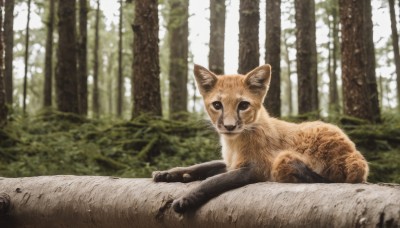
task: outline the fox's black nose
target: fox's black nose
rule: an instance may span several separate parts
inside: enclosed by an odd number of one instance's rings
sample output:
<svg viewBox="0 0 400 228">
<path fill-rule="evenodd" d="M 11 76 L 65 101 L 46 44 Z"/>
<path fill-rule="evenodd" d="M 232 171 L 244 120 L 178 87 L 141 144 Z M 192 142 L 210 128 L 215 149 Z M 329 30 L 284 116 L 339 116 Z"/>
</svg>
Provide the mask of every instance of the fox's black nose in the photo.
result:
<svg viewBox="0 0 400 228">
<path fill-rule="evenodd" d="M 236 125 L 224 125 L 225 129 L 229 131 L 233 131 L 236 127 Z"/>
</svg>

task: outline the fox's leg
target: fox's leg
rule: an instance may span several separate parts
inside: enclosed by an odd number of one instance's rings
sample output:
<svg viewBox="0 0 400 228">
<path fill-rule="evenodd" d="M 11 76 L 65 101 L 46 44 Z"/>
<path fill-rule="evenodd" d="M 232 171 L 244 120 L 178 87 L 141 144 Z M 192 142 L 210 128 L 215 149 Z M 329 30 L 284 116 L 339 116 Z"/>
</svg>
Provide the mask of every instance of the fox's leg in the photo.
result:
<svg viewBox="0 0 400 228">
<path fill-rule="evenodd" d="M 312 170 L 306 163 L 299 153 L 291 151 L 285 151 L 281 152 L 273 162 L 271 174 L 274 181 L 288 183 L 329 183 L 330 181 Z"/>
<path fill-rule="evenodd" d="M 156 171 L 152 174 L 154 182 L 189 182 L 193 181 L 206 179 L 208 177 L 225 172 L 226 172 L 226 164 L 221 160 L 217 160 L 186 167 L 178 167 L 165 171 Z"/>
<path fill-rule="evenodd" d="M 179 213 L 183 213 L 191 209 L 195 209 L 205 203 L 212 198 L 226 191 L 244 186 L 248 184 L 259 182 L 256 174 L 250 166 L 237 169 L 211 177 L 205 180 L 198 186 L 183 196 L 173 201 L 172 207 L 175 211 Z"/>
</svg>

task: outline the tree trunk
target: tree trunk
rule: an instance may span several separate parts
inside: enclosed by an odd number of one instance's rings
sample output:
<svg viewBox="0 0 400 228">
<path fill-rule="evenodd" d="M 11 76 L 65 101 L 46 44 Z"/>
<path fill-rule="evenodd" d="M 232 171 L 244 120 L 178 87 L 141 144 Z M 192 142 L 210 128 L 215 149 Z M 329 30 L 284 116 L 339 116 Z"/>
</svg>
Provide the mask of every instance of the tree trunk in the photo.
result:
<svg viewBox="0 0 400 228">
<path fill-rule="evenodd" d="M 23 89 L 23 113 L 26 114 L 26 108 L 27 90 L 27 76 L 28 72 L 29 46 L 29 31 L 31 4 L 31 0 L 28 0 L 27 19 L 26 29 L 25 40 L 25 51 L 24 60 L 25 66 L 24 70 Z"/>
<path fill-rule="evenodd" d="M 299 114 L 303 114 L 313 112 L 318 116 L 318 84 L 317 63 L 316 40 L 315 10 L 315 5 L 314 0 L 295 0 L 295 10 L 296 32 L 296 47 L 297 51 L 296 55 L 297 61 L 298 87 L 298 110 Z"/>
<path fill-rule="evenodd" d="M 399 46 L 398 42 L 399 42 L 397 27 L 396 23 L 396 18 L 394 4 L 394 0 L 389 0 L 390 17 L 391 21 L 392 41 L 394 56 L 396 70 L 397 86 L 397 107 L 400 112 L 400 61 Z"/>
<path fill-rule="evenodd" d="M 370 104 L 371 100 L 365 98 L 370 98 L 369 90 L 369 86 L 367 83 L 367 64 L 373 64 L 369 62 L 370 59 L 366 56 L 367 52 L 365 46 L 367 42 L 363 41 L 370 38 L 365 37 L 365 16 L 364 18 L 365 9 L 367 2 L 363 1 L 352 1 L 340 0 L 339 3 L 340 19 L 342 27 L 341 33 L 342 37 L 341 55 L 342 57 L 342 70 L 344 109 L 344 114 L 355 117 L 371 121 L 374 119 Z M 363 40 L 359 38 L 363 36 Z"/>
<path fill-rule="evenodd" d="M 123 25 L 123 0 L 120 0 L 119 23 L 119 30 L 118 51 L 118 69 L 117 90 L 117 117 L 121 118 L 122 116 L 123 102 L 124 86 L 123 82 L 122 61 L 122 54 L 123 42 L 122 44 L 123 35 L 122 31 Z"/>
<path fill-rule="evenodd" d="M 224 74 L 224 48 L 225 42 L 224 44 L 225 38 L 225 21 L 226 9 L 225 0 L 214 0 L 210 2 L 210 28 L 209 51 L 209 67 L 210 71 L 214 72 L 215 74 L 220 75 Z"/>
<path fill-rule="evenodd" d="M 394 185 L 385 186 L 366 184 L 287 184 L 270 182 L 253 184 L 224 193 L 211 200 L 197 210 L 183 215 L 176 214 L 170 207 L 170 202 L 196 186 L 199 182 L 186 184 L 180 183 L 155 183 L 148 179 L 132 179 L 111 177 L 87 176 L 44 176 L 25 178 L 1 178 L 0 183 L 0 212 L 1 216 L 0 223 L 1 227 L 142 227 L 285 227 L 395 227 L 400 226 L 400 185 Z"/>
<path fill-rule="evenodd" d="M 170 13 L 168 23 L 169 45 L 170 49 L 169 62 L 169 108 L 170 118 L 175 119 L 179 119 L 179 112 L 187 112 L 187 106 L 188 94 L 187 90 L 188 74 L 188 17 L 188 10 L 189 4 L 188 0 L 169 0 Z"/>
<path fill-rule="evenodd" d="M 239 21 L 239 63 L 238 74 L 245 74 L 259 66 L 259 22 L 260 18 L 259 11 L 259 0 L 240 0 L 239 12 L 240 16 Z"/>
<path fill-rule="evenodd" d="M 79 0 L 79 34 L 78 65 L 78 80 L 79 102 L 79 110 L 80 114 L 86 116 L 88 112 L 88 84 L 87 79 L 88 75 L 87 70 L 87 17 L 88 11 L 87 0 Z"/>
<path fill-rule="evenodd" d="M 58 1 L 58 43 L 56 75 L 57 106 L 59 111 L 79 114 L 79 107 L 77 77 L 77 57 L 76 50 L 77 46 L 76 43 L 76 15 L 75 11 L 76 5 L 76 1 Z"/>
<path fill-rule="evenodd" d="M 135 3 L 135 16 L 134 23 L 132 27 L 134 32 L 133 52 L 134 58 L 132 67 L 133 81 L 133 108 L 132 117 L 138 116 L 144 113 L 160 116 L 162 115 L 160 88 L 160 73 L 158 37 L 159 26 L 158 25 L 158 0 L 137 0 Z"/>
<path fill-rule="evenodd" d="M 99 94 L 99 86 L 98 88 L 99 82 L 98 76 L 99 74 L 99 59 L 98 55 L 99 43 L 99 29 L 100 9 L 100 2 L 101 1 L 97 0 L 96 16 L 95 23 L 95 27 L 94 48 L 94 54 L 93 75 L 93 90 L 92 105 L 94 117 L 98 119 L 100 111 Z"/>
<path fill-rule="evenodd" d="M 46 22 L 47 26 L 46 46 L 45 57 L 45 69 L 44 90 L 44 107 L 51 107 L 52 105 L 52 94 L 53 62 L 53 38 L 54 22 L 55 16 L 54 18 L 55 10 L 55 0 L 50 0 L 49 3 L 49 8 L 48 21 Z"/>
<path fill-rule="evenodd" d="M 329 65 L 330 69 L 328 73 L 329 73 L 329 114 L 338 114 L 340 110 L 338 91 L 336 69 L 337 71 L 337 53 L 339 41 L 338 42 L 337 13 L 338 9 L 337 2 L 333 0 L 332 5 L 327 13 L 332 15 L 332 22 L 330 23 L 332 28 L 330 30 L 331 35 L 332 39 L 332 49 L 329 48 L 330 63 Z"/>
<path fill-rule="evenodd" d="M 286 91 L 287 95 L 288 113 L 289 116 L 293 115 L 293 104 L 292 87 L 291 76 L 292 72 L 291 67 L 291 61 L 289 55 L 288 39 L 285 32 L 283 32 L 283 38 L 284 54 L 284 58 L 286 62 L 287 66 L 287 86 Z"/>
<path fill-rule="evenodd" d="M 281 92 L 280 88 L 281 84 L 280 75 L 280 56 L 281 52 L 280 48 L 281 40 L 281 0 L 266 0 L 266 38 L 265 47 L 266 51 L 265 56 L 265 62 L 270 64 L 272 68 L 272 74 L 271 83 L 268 92 L 267 99 L 265 99 L 264 104 L 268 111 L 271 116 L 277 117 L 281 117 Z"/>
<path fill-rule="evenodd" d="M 4 126 L 7 121 L 7 112 L 5 88 L 4 78 L 3 63 L 4 62 L 3 58 L 4 54 L 3 35 L 3 27 L 2 29 L 3 21 L 3 8 L 4 4 L 3 0 L 0 0 L 0 129 Z"/>
<path fill-rule="evenodd" d="M 13 103 L 13 58 L 14 36 L 13 24 L 14 18 L 14 0 L 7 0 L 5 1 L 4 24 L 4 34 L 5 56 L 5 63 L 4 61 L 5 69 L 4 73 L 6 100 L 7 104 L 11 106 Z"/>
<path fill-rule="evenodd" d="M 369 96 L 368 97 L 370 106 L 372 122 L 377 123 L 381 122 L 379 100 L 377 85 L 376 73 L 375 68 L 376 68 L 375 51 L 373 37 L 373 28 L 372 15 L 371 0 L 366 0 L 364 10 L 365 10 L 364 15 L 364 36 L 363 34 L 365 45 L 364 43 L 366 53 L 364 54 L 367 58 L 366 67 L 366 80 L 368 87 L 368 92 Z"/>
</svg>

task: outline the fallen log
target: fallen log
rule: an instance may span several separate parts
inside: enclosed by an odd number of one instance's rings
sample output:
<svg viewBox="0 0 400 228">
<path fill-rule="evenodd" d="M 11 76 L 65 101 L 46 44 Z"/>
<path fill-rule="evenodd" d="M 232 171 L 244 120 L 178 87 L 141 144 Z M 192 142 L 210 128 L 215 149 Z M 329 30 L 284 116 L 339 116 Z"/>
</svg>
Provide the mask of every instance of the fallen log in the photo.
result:
<svg viewBox="0 0 400 228">
<path fill-rule="evenodd" d="M 0 178 L 0 227 L 127 227 L 311 227 L 400 227 L 400 185 L 354 184 L 301 184 L 259 183 L 250 185 L 224 193 L 213 199 L 197 210 L 181 215 L 177 214 L 169 207 L 173 199 L 199 184 L 199 182 L 185 184 L 181 183 L 155 183 L 150 179 L 135 179 L 93 176 L 42 176 L 22 178 Z"/>
</svg>

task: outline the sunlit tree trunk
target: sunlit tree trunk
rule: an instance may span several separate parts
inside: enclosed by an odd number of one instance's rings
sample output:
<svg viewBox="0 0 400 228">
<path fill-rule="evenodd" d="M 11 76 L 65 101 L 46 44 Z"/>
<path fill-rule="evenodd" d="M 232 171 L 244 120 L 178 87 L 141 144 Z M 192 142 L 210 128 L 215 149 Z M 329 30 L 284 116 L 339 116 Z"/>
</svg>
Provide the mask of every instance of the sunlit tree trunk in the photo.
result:
<svg viewBox="0 0 400 228">
<path fill-rule="evenodd" d="M 209 51 L 209 69 L 213 72 L 218 75 L 224 74 L 224 62 L 225 28 L 225 21 L 226 9 L 225 0 L 211 0 L 210 3 L 210 28 Z"/>
<path fill-rule="evenodd" d="M 4 62 L 5 68 L 4 74 L 5 80 L 5 86 L 6 100 L 7 104 L 12 105 L 13 103 L 13 58 L 14 36 L 14 32 L 13 28 L 14 20 L 14 0 L 5 0 L 4 25 L 4 34 L 5 56 L 5 64 Z"/>
<path fill-rule="evenodd" d="M 252 70 L 259 65 L 259 22 L 260 18 L 259 11 L 259 0 L 240 0 L 239 12 L 240 16 L 239 21 L 239 62 L 238 73 L 245 74 Z"/>
<path fill-rule="evenodd" d="M 44 94 L 44 107 L 51 107 L 52 105 L 52 95 L 53 61 L 53 38 L 54 24 L 55 16 L 54 18 L 55 10 L 55 0 L 50 0 L 49 3 L 49 12 L 47 22 L 46 21 L 47 29 L 46 43 L 45 50 L 46 48 L 45 55 L 45 63 Z"/>
<path fill-rule="evenodd" d="M 95 27 L 94 48 L 93 53 L 94 51 L 94 55 L 93 76 L 93 90 L 92 105 L 94 117 L 98 119 L 100 111 L 99 94 L 99 78 L 98 80 L 99 72 L 99 58 L 98 54 L 99 44 L 99 29 L 100 9 L 100 4 L 99 0 L 97 0 L 97 7 L 96 12 Z"/>
<path fill-rule="evenodd" d="M 394 0 L 389 0 L 390 17 L 391 21 L 392 39 L 393 51 L 396 69 L 397 92 L 397 107 L 400 112 L 400 61 L 399 46 L 398 41 L 399 43 L 396 18 L 394 4 Z"/>
<path fill-rule="evenodd" d="M 77 58 L 76 49 L 77 45 L 76 38 L 76 1 L 62 1 L 58 1 L 58 43 L 56 75 L 56 83 L 57 105 L 59 111 L 79 114 L 78 88 L 77 81 Z"/>
<path fill-rule="evenodd" d="M 87 0 L 79 0 L 79 41 L 78 46 L 79 44 L 78 55 L 78 80 L 79 102 L 79 112 L 83 115 L 87 115 L 88 109 L 88 87 L 87 76 L 88 78 L 87 71 L 87 20 L 88 6 Z"/>
<path fill-rule="evenodd" d="M 265 99 L 264 104 L 268 111 L 271 116 L 277 117 L 281 117 L 281 92 L 280 87 L 281 83 L 280 74 L 280 57 L 281 49 L 280 51 L 281 35 L 281 0 L 266 0 L 266 38 L 265 47 L 266 51 L 265 56 L 265 62 L 270 64 L 272 68 L 272 74 L 271 83 L 268 92 L 267 99 Z"/>
<path fill-rule="evenodd" d="M 188 8 L 189 4 L 188 0 L 169 0 L 170 13 L 169 15 L 168 28 L 170 53 L 169 58 L 169 106 L 170 118 L 175 119 L 179 119 L 179 115 L 175 115 L 178 113 L 187 111 L 187 106 L 188 94 L 187 90 L 188 74 L 188 24 Z"/>
<path fill-rule="evenodd" d="M 159 48 L 158 44 L 159 40 L 158 31 L 159 31 L 158 18 L 158 0 L 135 0 L 135 18 L 132 27 L 134 32 L 133 51 L 134 58 L 132 67 L 133 99 L 133 108 L 132 117 L 139 116 L 140 114 L 147 113 L 152 115 L 161 116 L 162 114 L 160 87 L 160 75 L 159 52 Z"/>
<path fill-rule="evenodd" d="M 4 60 L 3 57 L 4 53 L 3 36 L 3 27 L 2 29 L 3 21 L 3 8 L 4 4 L 3 0 L 0 0 L 0 128 L 1 128 L 5 125 L 7 118 L 7 111 L 6 100 L 4 84 L 4 77 L 3 64 Z"/>
<path fill-rule="evenodd" d="M 287 65 L 287 86 L 286 91 L 287 95 L 288 114 L 289 116 L 293 115 L 293 102 L 292 87 L 291 76 L 292 72 L 291 63 L 289 55 L 289 50 L 288 43 L 287 39 L 288 39 L 285 32 L 282 32 L 283 37 L 284 55 L 284 59 Z"/>
<path fill-rule="evenodd" d="M 29 31 L 31 4 L 31 0 L 28 0 L 27 21 L 26 27 L 25 42 L 25 53 L 24 58 L 25 66 L 24 70 L 23 89 L 23 112 L 25 115 L 26 111 L 26 107 L 27 91 L 27 80 L 29 56 Z"/>
<path fill-rule="evenodd" d="M 118 69 L 117 90 L 117 116 L 120 117 L 122 116 L 123 103 L 123 99 L 124 89 L 123 82 L 122 61 L 122 50 L 123 46 L 122 41 L 123 35 L 122 31 L 123 23 L 123 0 L 120 0 L 119 19 L 119 27 L 118 54 Z"/>
<path fill-rule="evenodd" d="M 298 89 L 298 110 L 299 114 L 314 112 L 318 115 L 318 84 L 317 63 L 316 40 L 315 10 L 315 4 L 314 0 L 295 0 L 296 35 L 296 47 L 297 51 L 296 55 L 297 61 Z"/>
</svg>

